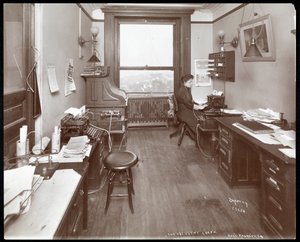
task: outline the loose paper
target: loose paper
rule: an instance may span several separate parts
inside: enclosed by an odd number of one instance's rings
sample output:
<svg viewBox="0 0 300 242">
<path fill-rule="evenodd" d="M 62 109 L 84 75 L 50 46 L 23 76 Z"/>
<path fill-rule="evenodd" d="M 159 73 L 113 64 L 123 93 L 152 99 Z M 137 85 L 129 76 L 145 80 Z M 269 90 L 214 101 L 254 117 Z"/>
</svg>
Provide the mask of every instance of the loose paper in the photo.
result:
<svg viewBox="0 0 300 242">
<path fill-rule="evenodd" d="M 211 61 L 213 60 L 205 59 L 195 59 L 195 86 L 211 86 L 212 84 L 211 78 L 209 75 L 209 71 L 214 69 L 211 66 Z"/>
<path fill-rule="evenodd" d="M 74 67 L 73 63 L 73 59 L 67 59 L 66 63 L 65 74 L 65 96 L 67 96 L 74 92 L 76 89 L 75 82 L 73 78 Z"/>
<path fill-rule="evenodd" d="M 59 91 L 58 83 L 57 83 L 55 67 L 54 65 L 48 65 L 47 69 L 48 75 L 48 80 L 49 86 L 51 93 L 53 93 Z"/>
</svg>

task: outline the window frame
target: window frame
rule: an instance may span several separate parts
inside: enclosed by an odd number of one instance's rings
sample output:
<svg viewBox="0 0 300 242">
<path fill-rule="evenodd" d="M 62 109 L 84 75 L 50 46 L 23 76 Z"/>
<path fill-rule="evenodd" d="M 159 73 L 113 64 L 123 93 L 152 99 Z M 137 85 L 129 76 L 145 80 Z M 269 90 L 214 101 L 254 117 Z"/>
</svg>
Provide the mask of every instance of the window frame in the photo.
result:
<svg viewBox="0 0 300 242">
<path fill-rule="evenodd" d="M 113 83 L 119 88 L 119 81 L 119 40 L 118 21 L 120 20 L 144 18 L 145 19 L 151 18 L 152 20 L 165 21 L 171 20 L 175 22 L 174 53 L 174 91 L 175 95 L 180 85 L 180 76 L 191 72 L 191 15 L 194 11 L 194 9 L 178 9 L 169 7 L 167 8 L 158 8 L 136 7 L 117 7 L 112 6 L 101 8 L 101 9 L 104 14 L 104 34 L 105 32 L 104 40 L 104 61 L 105 65 L 110 67 L 111 72 L 108 78 Z"/>
<path fill-rule="evenodd" d="M 178 44 L 177 42 L 178 38 L 178 31 L 176 31 L 176 21 L 173 20 L 175 19 L 168 19 L 148 18 L 119 18 L 118 21 L 118 55 L 117 78 L 120 87 L 120 71 L 123 70 L 168 70 L 173 71 L 174 84 L 175 82 L 175 72 L 176 66 L 175 68 L 176 58 L 177 58 L 175 54 L 176 47 Z M 121 66 L 120 63 L 120 28 L 121 24 L 148 24 L 155 25 L 153 24 L 169 25 L 173 25 L 173 65 L 171 66 L 129 66 Z M 147 94 L 150 92 L 129 92 L 132 93 Z M 175 87 L 173 87 L 174 91 Z M 166 92 L 162 92 L 160 93 L 164 93 Z"/>
</svg>

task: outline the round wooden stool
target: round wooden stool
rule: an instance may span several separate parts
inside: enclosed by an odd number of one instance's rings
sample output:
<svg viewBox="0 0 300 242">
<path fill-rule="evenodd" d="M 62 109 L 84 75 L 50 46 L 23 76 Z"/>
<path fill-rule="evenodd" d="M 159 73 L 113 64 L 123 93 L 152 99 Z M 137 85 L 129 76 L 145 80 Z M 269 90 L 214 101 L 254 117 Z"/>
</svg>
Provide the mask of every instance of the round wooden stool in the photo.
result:
<svg viewBox="0 0 300 242">
<path fill-rule="evenodd" d="M 103 164 L 108 170 L 108 174 L 107 179 L 109 179 L 106 204 L 105 209 L 105 215 L 108 209 L 111 197 L 121 197 L 128 196 L 129 206 L 132 213 L 134 213 L 132 201 L 132 194 L 134 194 L 133 179 L 131 169 L 133 166 L 137 164 L 138 160 L 138 156 L 130 151 L 115 151 L 108 154 L 104 160 Z M 127 184 L 127 194 L 113 194 L 114 184 Z M 118 183 L 115 182 L 116 175 L 119 175 L 120 178 Z M 125 174 L 126 179 L 124 180 L 122 179 Z"/>
</svg>

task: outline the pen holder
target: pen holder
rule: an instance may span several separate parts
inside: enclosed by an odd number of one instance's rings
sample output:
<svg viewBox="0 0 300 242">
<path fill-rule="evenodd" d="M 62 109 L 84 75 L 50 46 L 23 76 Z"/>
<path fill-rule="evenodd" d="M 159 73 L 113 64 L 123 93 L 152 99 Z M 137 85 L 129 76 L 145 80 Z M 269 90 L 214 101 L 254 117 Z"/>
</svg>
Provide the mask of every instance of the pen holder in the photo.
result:
<svg viewBox="0 0 300 242">
<path fill-rule="evenodd" d="M 16 159 L 18 160 L 17 161 L 18 167 L 20 167 L 24 166 L 28 164 L 28 157 L 27 159 L 26 155 L 29 154 L 29 139 L 28 139 L 24 142 L 20 142 L 20 140 L 19 139 L 16 143 L 16 156 L 21 158 Z"/>
</svg>

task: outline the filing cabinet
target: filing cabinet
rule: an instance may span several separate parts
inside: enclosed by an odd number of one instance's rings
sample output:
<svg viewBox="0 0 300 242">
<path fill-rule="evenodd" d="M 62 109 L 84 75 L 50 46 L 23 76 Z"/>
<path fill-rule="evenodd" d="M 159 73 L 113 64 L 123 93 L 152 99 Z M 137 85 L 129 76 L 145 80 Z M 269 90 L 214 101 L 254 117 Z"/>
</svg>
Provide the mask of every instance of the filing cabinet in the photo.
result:
<svg viewBox="0 0 300 242">
<path fill-rule="evenodd" d="M 221 51 L 223 52 L 210 53 L 208 58 L 214 62 L 211 64 L 212 70 L 208 71 L 210 72 L 210 77 L 214 80 L 219 80 L 235 82 L 235 51 Z"/>
<path fill-rule="evenodd" d="M 290 238 L 295 235 L 296 228 L 295 213 L 295 168 L 293 165 L 287 164 L 282 160 L 276 159 L 273 155 L 266 152 L 261 152 L 260 157 L 262 165 L 262 186 L 261 190 L 262 200 L 262 219 L 264 227 L 272 234 L 282 238 Z"/>
<path fill-rule="evenodd" d="M 259 184 L 260 180 L 260 167 L 259 156 L 255 148 L 248 143 L 241 139 L 228 129 L 228 128 L 221 124 L 219 124 L 219 146 L 218 150 L 219 158 L 219 169 L 221 174 L 229 185 L 235 186 L 236 185 L 255 185 Z"/>
</svg>

